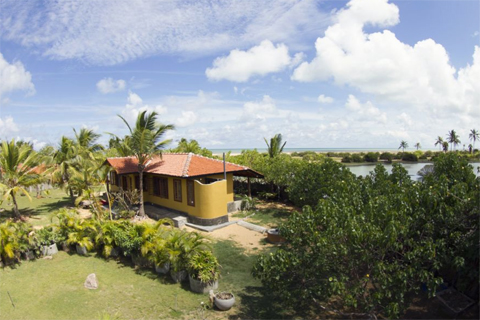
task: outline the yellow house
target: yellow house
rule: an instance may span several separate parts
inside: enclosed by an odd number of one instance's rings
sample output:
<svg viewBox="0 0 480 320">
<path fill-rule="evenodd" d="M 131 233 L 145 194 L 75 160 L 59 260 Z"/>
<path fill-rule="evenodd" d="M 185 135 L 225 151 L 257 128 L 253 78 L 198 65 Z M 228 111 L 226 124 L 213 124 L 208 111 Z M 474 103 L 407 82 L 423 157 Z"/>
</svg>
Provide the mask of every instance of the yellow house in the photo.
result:
<svg viewBox="0 0 480 320">
<path fill-rule="evenodd" d="M 190 153 L 179 153 L 177 154 L 165 154 L 161 157 L 156 157 L 148 162 L 144 172 L 144 201 L 159 206 L 179 212 L 187 216 L 190 223 L 207 226 L 228 222 L 228 207 L 234 204 L 233 176 L 264 178 L 261 174 L 246 167 L 205 157 Z M 118 157 L 114 158 L 107 158 L 106 162 L 114 169 L 110 174 L 110 180 L 112 191 L 122 188 L 126 190 L 139 189 L 138 160 L 134 157 Z"/>
</svg>

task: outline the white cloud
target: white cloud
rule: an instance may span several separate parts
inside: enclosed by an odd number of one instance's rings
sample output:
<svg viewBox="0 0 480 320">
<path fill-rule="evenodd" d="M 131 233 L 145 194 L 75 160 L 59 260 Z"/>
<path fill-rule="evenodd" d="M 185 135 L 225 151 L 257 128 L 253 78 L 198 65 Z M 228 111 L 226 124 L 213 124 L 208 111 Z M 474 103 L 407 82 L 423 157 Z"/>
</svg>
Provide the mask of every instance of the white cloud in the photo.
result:
<svg viewBox="0 0 480 320">
<path fill-rule="evenodd" d="M 480 48 L 476 47 L 472 65 L 459 70 L 457 79 L 455 75 L 456 71 L 449 61 L 449 57 L 444 47 L 431 39 L 420 41 L 413 46 L 400 42 L 392 32 L 387 30 L 368 34 L 363 30 L 366 25 L 388 27 L 399 23 L 399 9 L 385 0 L 351 0 L 345 9 L 339 11 L 336 17 L 336 23 L 327 29 L 324 37 L 318 38 L 315 44 L 317 55 L 311 62 L 305 62 L 295 69 L 291 79 L 298 81 L 325 81 L 332 79 L 337 85 L 349 85 L 357 88 L 363 92 L 373 94 L 386 101 L 428 108 L 439 108 L 450 112 L 454 110 L 479 114 L 478 102 L 480 101 Z"/>
<path fill-rule="evenodd" d="M 103 94 L 113 93 L 116 92 L 125 90 L 126 84 L 125 80 L 119 79 L 120 80 L 115 80 L 111 78 L 105 78 L 97 82 L 96 86 L 99 92 Z"/>
<path fill-rule="evenodd" d="M 26 47 L 33 47 L 39 53 L 46 57 L 59 60 L 74 59 L 90 64 L 111 65 L 122 63 L 139 58 L 161 54 L 202 55 L 215 53 L 235 47 L 246 48 L 266 39 L 276 42 L 282 42 L 300 49 L 305 46 L 305 38 L 311 37 L 323 30 L 328 16 L 322 13 L 315 1 L 288 0 L 260 1 L 165 1 L 133 0 L 129 1 L 65 1 L 45 2 L 40 6 L 34 1 L 0 1 L 0 10 L 5 18 L 0 23 L 3 39 L 15 42 Z"/>
<path fill-rule="evenodd" d="M 361 116 L 361 120 L 374 120 L 381 123 L 386 123 L 387 119 L 386 113 L 382 112 L 369 101 L 363 104 L 353 95 L 349 95 L 347 101 L 345 105 L 348 110 L 352 111 Z"/>
<path fill-rule="evenodd" d="M 30 72 L 26 71 L 24 65 L 19 61 L 12 63 L 7 62 L 3 56 L 0 52 L 0 97 L 5 94 L 14 91 L 27 91 L 28 94 L 35 94 L 35 88 L 32 82 L 32 78 Z"/>
<path fill-rule="evenodd" d="M 413 122 L 410 116 L 404 112 L 403 112 L 396 118 L 403 124 L 408 127 L 412 125 L 413 123 Z"/>
<path fill-rule="evenodd" d="M 258 75 L 263 76 L 269 73 L 278 72 L 284 69 L 291 64 L 292 60 L 288 52 L 287 46 L 283 44 L 278 44 L 275 46 L 270 40 L 264 40 L 257 46 L 255 46 L 246 51 L 242 51 L 237 49 L 231 51 L 228 56 L 216 58 L 213 63 L 213 68 L 206 68 L 206 76 L 211 80 L 226 80 L 238 82 L 246 82 L 252 77 Z"/>
<path fill-rule="evenodd" d="M 276 107 L 275 102 L 269 95 L 265 95 L 261 101 L 253 102 L 246 102 L 243 107 L 243 111 L 241 117 L 241 119 L 249 123 L 257 121 L 264 121 L 268 116 L 272 116 L 276 111 Z"/>
<path fill-rule="evenodd" d="M 167 114 L 168 110 L 165 106 L 159 105 L 152 107 L 143 103 L 143 101 L 140 96 L 130 91 L 127 100 L 127 104 L 121 112 L 121 114 L 130 125 L 134 124 L 136 120 L 139 113 L 146 110 L 149 113 L 154 111 L 160 115 Z"/>
<path fill-rule="evenodd" d="M 14 121 L 12 117 L 8 116 L 4 118 L 0 118 L 0 137 L 5 137 L 9 138 L 13 134 L 19 131 L 17 124 Z"/>
<path fill-rule="evenodd" d="M 322 104 L 329 104 L 333 102 L 335 100 L 332 97 L 326 96 L 323 94 L 322 94 L 318 97 L 317 101 L 321 103 Z"/>
<path fill-rule="evenodd" d="M 181 116 L 176 121 L 176 126 L 181 127 L 185 127 L 193 125 L 197 120 L 198 117 L 197 116 L 193 111 L 182 111 Z"/>
</svg>

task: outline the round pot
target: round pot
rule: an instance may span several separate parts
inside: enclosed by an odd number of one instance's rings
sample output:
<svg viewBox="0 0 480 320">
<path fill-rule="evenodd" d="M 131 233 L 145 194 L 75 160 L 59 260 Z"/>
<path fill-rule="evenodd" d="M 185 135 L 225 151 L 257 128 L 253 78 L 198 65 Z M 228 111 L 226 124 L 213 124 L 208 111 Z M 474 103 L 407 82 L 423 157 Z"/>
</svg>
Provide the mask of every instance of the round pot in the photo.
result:
<svg viewBox="0 0 480 320">
<path fill-rule="evenodd" d="M 155 271 L 160 274 L 167 274 L 169 272 L 170 268 L 170 264 L 171 263 L 167 262 L 162 265 L 156 265 L 155 267 Z"/>
<path fill-rule="evenodd" d="M 182 282 L 186 280 L 187 276 L 188 275 L 186 270 L 182 270 L 177 272 L 172 272 L 174 271 L 170 270 L 170 274 L 173 281 L 176 283 Z"/>
<path fill-rule="evenodd" d="M 286 239 L 280 235 L 279 230 L 277 229 L 269 229 L 267 232 L 267 241 L 268 241 L 273 244 L 278 244 L 285 243 L 286 241 Z"/>
<path fill-rule="evenodd" d="M 190 288 L 193 292 L 198 293 L 207 293 L 211 290 L 219 289 L 218 288 L 218 280 L 216 280 L 212 282 L 206 282 L 206 283 L 199 280 L 192 278 L 189 274 L 189 278 Z"/>
<path fill-rule="evenodd" d="M 232 293 L 228 293 L 232 296 L 231 297 L 230 299 L 223 299 L 219 298 L 219 295 L 223 294 L 223 292 L 221 293 L 217 293 L 215 296 L 214 302 L 216 306 L 219 310 L 224 311 L 228 310 L 233 306 L 235 302 L 235 298 L 233 294 Z"/>
<path fill-rule="evenodd" d="M 42 249 L 42 255 L 45 256 L 50 256 L 55 254 L 58 253 L 58 249 L 56 243 L 53 244 L 49 246 L 43 246 Z"/>
</svg>

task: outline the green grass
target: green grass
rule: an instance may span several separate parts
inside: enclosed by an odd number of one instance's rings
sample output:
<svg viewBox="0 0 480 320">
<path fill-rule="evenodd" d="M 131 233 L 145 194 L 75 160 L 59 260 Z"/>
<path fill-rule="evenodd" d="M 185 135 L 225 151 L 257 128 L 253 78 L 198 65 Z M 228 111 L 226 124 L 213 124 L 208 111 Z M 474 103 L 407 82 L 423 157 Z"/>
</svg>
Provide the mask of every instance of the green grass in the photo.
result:
<svg viewBox="0 0 480 320">
<path fill-rule="evenodd" d="M 169 276 L 159 276 L 151 270 L 144 269 L 136 270 L 128 264 L 113 260 L 107 261 L 94 255 L 85 257 L 60 251 L 52 260 L 39 259 L 31 262 L 23 262 L 14 269 L 7 267 L 0 271 L 0 319 L 99 319 L 102 314 L 118 315 L 120 319 L 168 319 L 172 318 L 191 319 L 201 319 L 200 302 L 208 303 L 208 295 L 196 294 L 190 291 L 188 283 L 176 284 L 171 282 Z M 257 256 L 245 254 L 244 249 L 238 247 L 231 241 L 219 241 L 212 245 L 222 267 L 222 276 L 219 282 L 219 291 L 232 291 L 236 297 L 236 306 L 225 313 L 209 308 L 203 312 L 205 318 L 230 319 L 253 318 L 283 318 L 282 314 L 277 311 L 282 309 L 273 303 L 271 298 L 264 292 L 260 282 L 251 276 L 251 270 Z M 99 283 L 99 290 L 86 290 L 83 285 L 89 273 L 96 273 Z M 14 308 L 7 293 L 13 298 Z"/>
<path fill-rule="evenodd" d="M 37 199 L 35 196 L 33 191 L 32 194 L 32 202 L 25 196 L 17 196 L 17 202 L 22 215 L 29 218 L 28 222 L 35 226 L 43 226 L 51 223 L 49 216 L 51 213 L 63 207 L 71 206 L 70 200 L 65 191 L 58 189 L 51 189 L 48 194 L 42 193 L 43 198 Z M 5 200 L 0 207 L 6 210 L 0 213 L 0 223 L 13 216 L 13 205 L 11 205 L 11 201 Z"/>
</svg>

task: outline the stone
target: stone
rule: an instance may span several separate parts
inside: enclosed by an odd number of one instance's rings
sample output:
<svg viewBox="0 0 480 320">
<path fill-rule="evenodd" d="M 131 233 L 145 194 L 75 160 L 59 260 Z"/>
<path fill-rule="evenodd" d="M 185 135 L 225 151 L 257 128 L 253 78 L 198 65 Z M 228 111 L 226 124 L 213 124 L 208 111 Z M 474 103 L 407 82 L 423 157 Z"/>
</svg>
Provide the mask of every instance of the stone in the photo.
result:
<svg viewBox="0 0 480 320">
<path fill-rule="evenodd" d="M 172 219 L 174 223 L 174 226 L 178 228 L 183 228 L 185 225 L 187 221 L 187 219 L 188 218 L 179 216 Z"/>
<path fill-rule="evenodd" d="M 90 289 L 96 289 L 98 288 L 98 284 L 96 276 L 96 274 L 94 273 L 88 275 L 84 284 L 85 288 Z"/>
<path fill-rule="evenodd" d="M 54 258 L 51 256 L 44 256 L 43 259 L 46 260 L 51 260 Z"/>
</svg>

